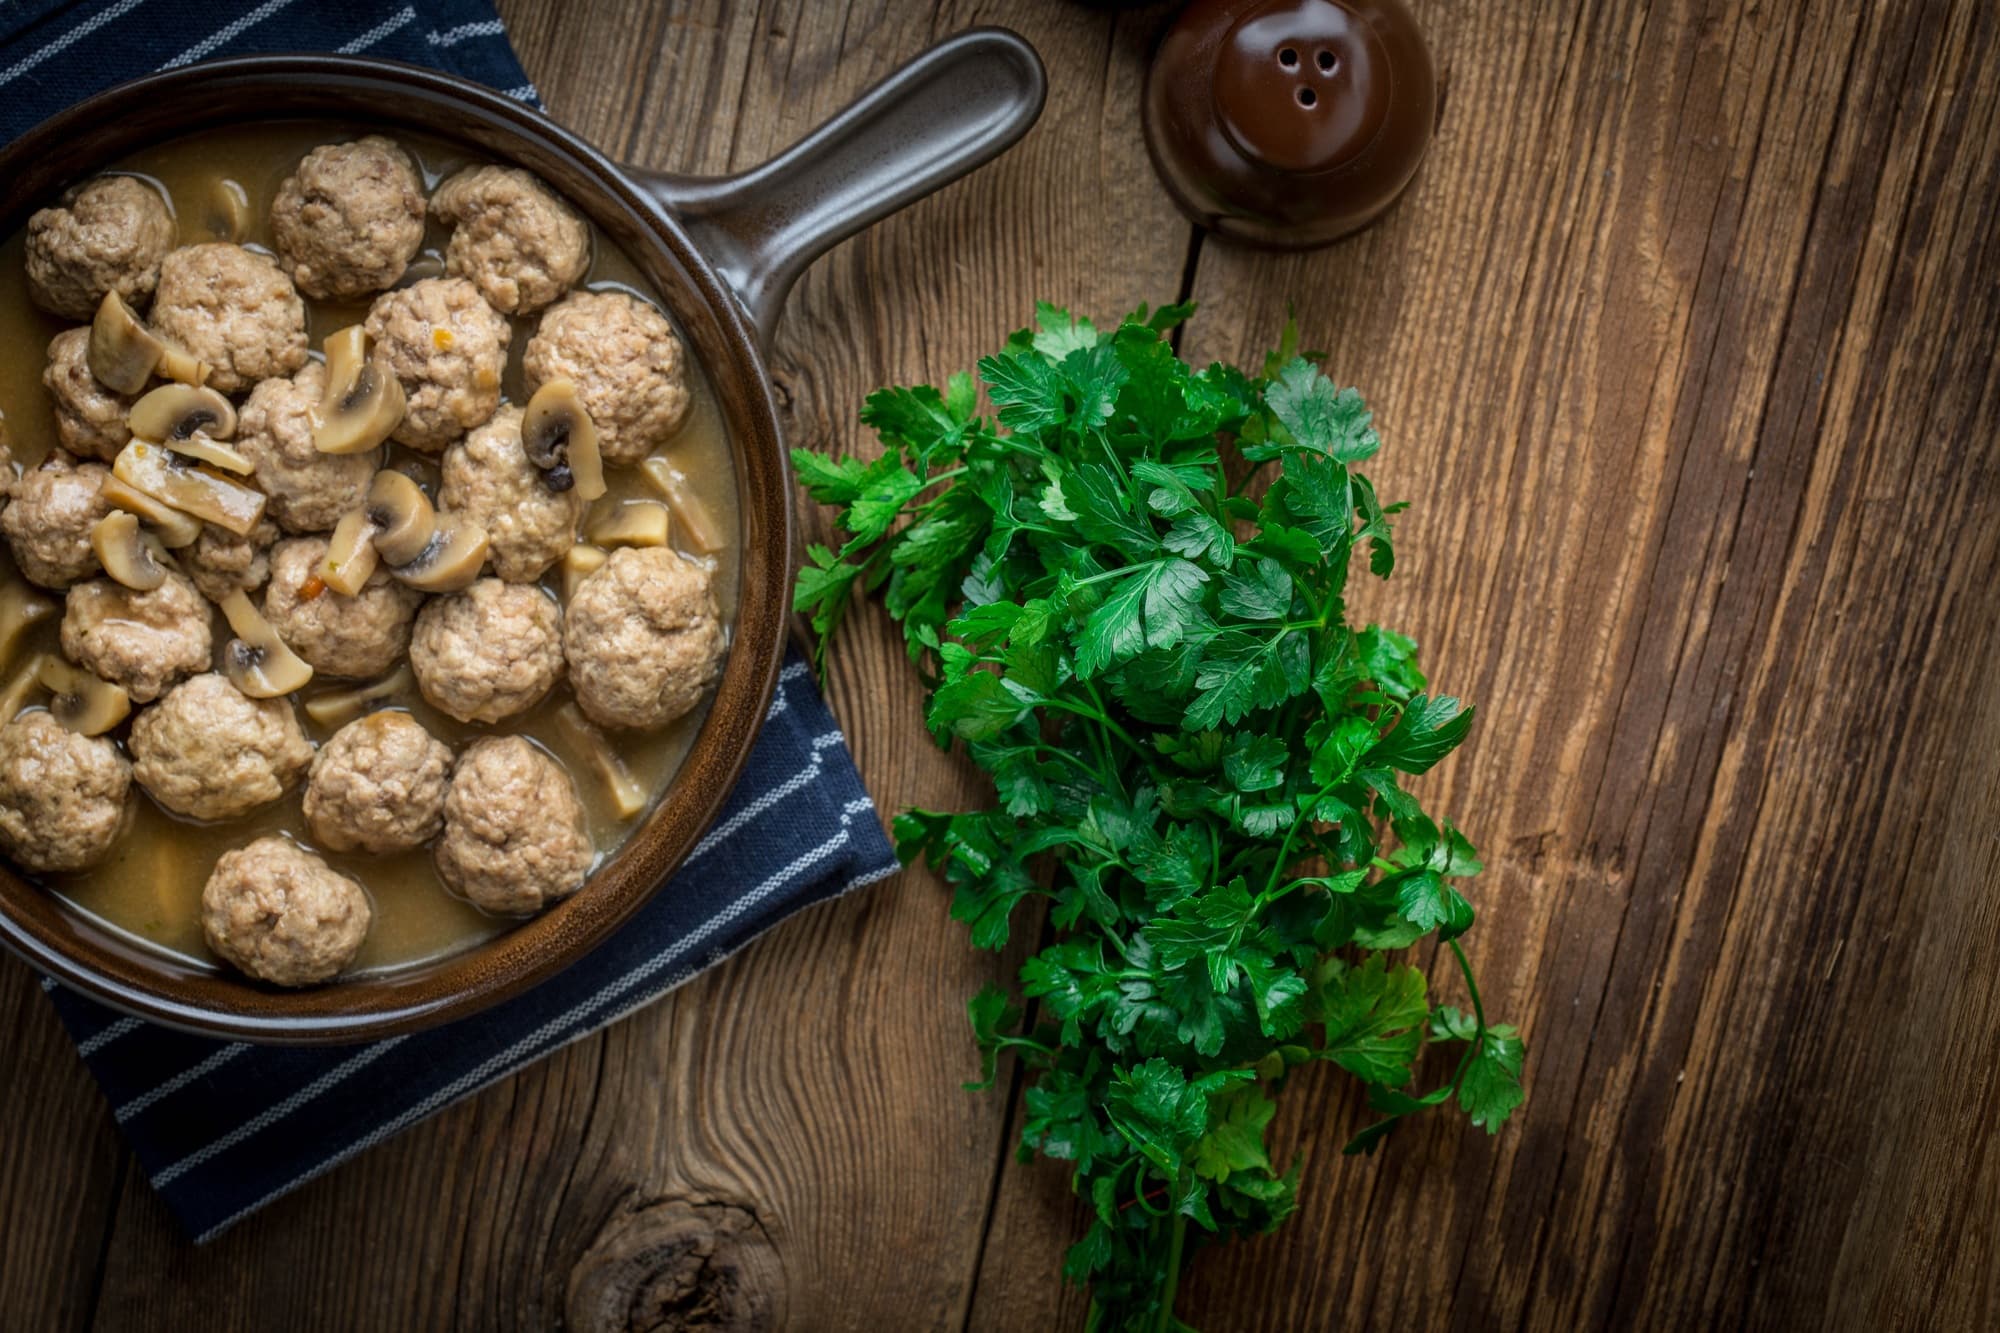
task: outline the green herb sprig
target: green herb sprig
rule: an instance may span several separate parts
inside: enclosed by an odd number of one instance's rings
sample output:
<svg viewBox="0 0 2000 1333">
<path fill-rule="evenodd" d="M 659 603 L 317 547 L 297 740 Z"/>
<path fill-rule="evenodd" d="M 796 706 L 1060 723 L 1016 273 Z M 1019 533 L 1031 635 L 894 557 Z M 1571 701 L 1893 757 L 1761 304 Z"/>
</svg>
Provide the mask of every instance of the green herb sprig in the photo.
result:
<svg viewBox="0 0 2000 1333">
<path fill-rule="evenodd" d="M 1330 382 L 1287 330 L 1260 373 L 1183 364 L 1166 336 L 1192 307 L 1141 308 L 1108 333 L 1048 304 L 977 369 L 997 416 L 981 416 L 974 377 L 872 393 L 861 415 L 884 445 L 872 461 L 793 452 L 810 494 L 840 508 L 843 548 L 812 547 L 795 596 L 826 647 L 858 589 L 880 595 L 930 686 L 926 721 L 942 745 L 960 741 L 996 785 L 998 808 L 958 814 L 914 809 L 895 820 L 900 853 L 939 867 L 976 946 L 1001 950 L 1025 901 L 1049 900 L 1044 946 L 1020 968 L 1019 999 L 990 986 L 968 1003 L 988 1088 L 1009 1052 L 1026 1067 L 1021 1152 L 1065 1160 L 1096 1217 L 1066 1258 L 1065 1275 L 1090 1286 L 1092 1330 L 1168 1330 L 1189 1241 L 1271 1230 L 1294 1210 L 1299 1167 L 1274 1165 L 1265 1146 L 1276 1094 L 1295 1067 L 1328 1060 L 1364 1083 L 1376 1118 L 1346 1148 L 1369 1152 L 1403 1116 L 1451 1101 L 1491 1132 L 1520 1104 L 1523 1046 L 1514 1028 L 1489 1021 L 1459 940 L 1475 916 L 1457 884 L 1482 868 L 1472 843 L 1403 788 L 1463 741 L 1474 710 L 1428 689 L 1412 640 L 1377 625 L 1351 626 L 1344 595 L 1355 556 L 1378 578 L 1393 570 L 1392 515 L 1357 469 L 1381 444 L 1360 395 Z M 1424 972 L 1390 957 L 1432 935 L 1448 949 L 1472 1009 L 1432 1004 Z M 1419 1092 L 1416 1068 L 1425 1044 L 1456 1049 L 1448 1077 Z"/>
</svg>

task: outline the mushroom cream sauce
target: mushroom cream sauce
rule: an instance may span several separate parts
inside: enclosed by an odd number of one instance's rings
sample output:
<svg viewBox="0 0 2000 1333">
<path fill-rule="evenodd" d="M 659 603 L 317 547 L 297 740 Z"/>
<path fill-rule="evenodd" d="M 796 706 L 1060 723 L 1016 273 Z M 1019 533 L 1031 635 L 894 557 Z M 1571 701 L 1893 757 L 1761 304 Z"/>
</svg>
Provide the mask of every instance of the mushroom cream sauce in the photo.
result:
<svg viewBox="0 0 2000 1333">
<path fill-rule="evenodd" d="M 37 877 L 41 883 L 113 929 L 203 969 L 219 966 L 202 941 L 201 891 L 218 856 L 267 833 L 283 833 L 320 852 L 333 868 L 358 880 L 370 895 L 376 915 L 367 941 L 344 977 L 407 966 L 457 952 L 506 930 L 516 921 L 487 915 L 450 893 L 436 876 L 429 848 L 387 856 L 329 853 L 312 842 L 300 813 L 304 776 L 281 799 L 240 818 L 206 824 L 167 813 L 134 782 L 129 799 L 134 817 L 103 863 L 86 873 Z M 308 149 L 376 132 L 395 138 L 418 162 L 428 194 L 450 171 L 483 160 L 452 144 L 401 130 L 300 121 L 201 132 L 138 152 L 106 168 L 146 177 L 164 190 L 176 215 L 179 245 L 219 239 L 218 184 L 234 180 L 249 198 L 249 224 L 242 243 L 269 249 L 269 206 L 278 186 Z M 17 464 L 31 469 L 55 440 L 54 411 L 40 379 L 49 340 L 69 326 L 41 313 L 29 301 L 24 270 L 24 233 L 18 230 L 0 246 L 0 331 L 10 355 L 0 359 L 0 396 Z M 671 541 L 685 556 L 711 564 L 726 634 L 737 599 L 740 528 L 733 467 L 719 410 L 692 349 L 684 347 L 684 370 L 691 402 L 686 422 L 655 454 L 670 461 L 706 505 L 723 538 L 715 555 L 705 558 L 683 543 L 677 525 Z M 553 714 L 571 695 L 565 680 L 529 714 L 489 728 L 463 724 L 426 705 L 413 686 L 373 706 L 403 707 L 456 752 L 482 734 L 525 734 L 565 764 L 583 801 L 600 864 L 645 817 L 619 820 L 599 771 L 568 743 Z M 655 802 L 708 714 L 706 700 L 693 713 L 655 731 L 612 733 L 612 742 Z M 630 261 L 592 226 L 592 262 L 581 287 L 627 289 L 666 310 Z M 327 334 L 364 319 L 369 301 L 343 305 L 306 298 L 309 341 L 316 359 Z M 609 492 L 586 513 L 584 528 L 624 499 L 661 499 L 638 467 L 605 469 Z M 26 631 L 0 668 L 8 679 L 33 652 L 58 654 L 59 611 Z M 520 357 L 535 320 L 511 318 L 513 332 L 503 386 L 508 402 L 523 403 Z M 405 282 L 440 272 L 445 231 L 433 220 Z M 0 542 L 0 572 L 10 597 L 25 593 L 59 604 L 60 595 L 25 583 Z M 416 463 L 428 490 L 435 494 L 437 461 L 391 444 L 388 466 Z M 349 692 L 367 681 L 314 679 L 296 699 Z M 319 726 L 299 707 L 299 722 L 316 745 L 338 728 Z M 563 570 L 559 561 L 540 582 L 561 599 Z M 218 653 L 230 636 L 218 613 L 214 618 Z M 129 722 L 110 733 L 122 744 Z"/>
</svg>

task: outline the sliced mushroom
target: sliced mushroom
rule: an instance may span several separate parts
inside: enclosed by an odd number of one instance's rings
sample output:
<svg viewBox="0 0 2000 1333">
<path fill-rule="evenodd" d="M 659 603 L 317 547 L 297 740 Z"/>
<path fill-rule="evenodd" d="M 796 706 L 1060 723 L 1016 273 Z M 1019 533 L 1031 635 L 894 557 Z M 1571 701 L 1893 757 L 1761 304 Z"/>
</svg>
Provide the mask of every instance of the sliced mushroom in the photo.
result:
<svg viewBox="0 0 2000 1333">
<path fill-rule="evenodd" d="M 250 476 L 256 467 L 252 460 L 230 445 L 211 439 L 205 435 L 198 433 L 186 439 L 164 441 L 165 447 L 180 457 L 205 463 L 240 476 Z"/>
<path fill-rule="evenodd" d="M 670 519 L 667 507 L 655 501 L 636 500 L 624 503 L 599 516 L 590 526 L 588 533 L 591 541 L 601 546 L 628 546 L 649 547 L 666 545 L 669 539 Z"/>
<path fill-rule="evenodd" d="M 545 382 L 533 395 L 525 408 L 521 428 L 523 447 L 528 460 L 541 472 L 543 484 L 556 493 L 574 489 L 587 503 L 605 494 L 602 460 L 595 427 L 572 382 L 563 378 Z"/>
<path fill-rule="evenodd" d="M 239 691 L 251 698 L 274 698 L 294 692 L 312 680 L 313 668 L 286 646 L 276 632 L 241 589 L 232 591 L 219 605 L 236 636 L 226 646 L 223 653 L 223 672 Z"/>
<path fill-rule="evenodd" d="M 318 572 L 328 588 L 344 596 L 357 595 L 378 566 L 379 556 L 374 540 L 376 529 L 366 509 L 358 509 L 343 515 L 331 534 L 327 553 Z"/>
<path fill-rule="evenodd" d="M 413 559 L 391 567 L 391 574 L 406 585 L 427 592 L 450 592 L 462 589 L 476 580 L 487 556 L 489 537 L 482 526 L 465 515 L 449 513 L 439 515 L 430 543 Z"/>
<path fill-rule="evenodd" d="M 182 512 L 113 476 L 102 481 L 100 493 L 107 503 L 138 516 L 158 536 L 165 547 L 173 551 L 191 545 L 201 537 L 203 523 L 193 516 Z"/>
<path fill-rule="evenodd" d="M 167 557 L 158 537 L 141 531 L 138 516 L 119 509 L 99 520 L 92 528 L 90 542 L 107 574 L 121 585 L 139 591 L 152 591 L 165 582 Z"/>
<path fill-rule="evenodd" d="M 415 692 L 414 678 L 408 665 L 404 664 L 381 680 L 362 687 L 320 695 L 305 702 L 304 709 L 310 719 L 317 725 L 332 729 L 343 726 L 369 711 L 370 704 L 400 696 L 407 696 Z"/>
<path fill-rule="evenodd" d="M 181 458 L 157 444 L 135 438 L 114 459 L 113 476 L 173 508 L 220 526 L 239 536 L 248 536 L 262 516 L 266 499 L 261 491 L 233 478 Z"/>
<path fill-rule="evenodd" d="M 249 231 L 251 223 L 251 212 L 247 191 L 239 182 L 228 178 L 220 178 L 213 183 L 209 192 L 205 220 L 209 233 L 219 240 L 233 243 L 242 241 Z"/>
<path fill-rule="evenodd" d="M 571 747 L 587 756 L 605 782 L 614 812 L 620 820 L 629 820 L 645 808 L 649 796 L 644 786 L 629 769 L 602 732 L 588 721 L 574 702 L 565 702 L 556 712 L 557 726 Z"/>
<path fill-rule="evenodd" d="M 382 470 L 373 477 L 363 511 L 375 530 L 372 544 L 384 562 L 394 566 L 412 561 L 429 546 L 437 523 L 437 515 L 429 499 L 415 480 L 400 471 Z"/>
<path fill-rule="evenodd" d="M 37 654 L 30 657 L 0 688 L 0 724 L 13 720 L 27 706 L 34 695 L 42 689 L 40 673 L 43 662 L 48 658 L 48 654 Z"/>
<path fill-rule="evenodd" d="M 10 658 L 19 639 L 29 628 L 53 614 L 57 607 L 21 581 L 11 579 L 0 584 L 0 661 Z"/>
<path fill-rule="evenodd" d="M 640 466 L 647 478 L 665 498 L 686 544 L 701 554 L 711 554 L 722 549 L 725 543 L 722 529 L 705 503 L 679 470 L 665 458 L 655 456 L 645 460 Z"/>
<path fill-rule="evenodd" d="M 604 566 L 608 559 L 608 553 L 600 547 L 580 543 L 572 546 L 562 559 L 564 595 L 566 601 L 573 598 L 584 580 Z"/>
<path fill-rule="evenodd" d="M 120 294 L 113 290 L 103 298 L 93 319 L 86 357 L 93 376 L 107 387 L 120 394 L 137 394 L 154 374 L 190 385 L 203 385 L 209 374 L 209 366 L 164 340 L 145 325 Z"/>
<path fill-rule="evenodd" d="M 171 382 L 147 392 L 134 403 L 128 413 L 127 423 L 132 434 L 144 440 L 171 444 L 201 435 L 211 440 L 224 440 L 232 437 L 237 425 L 237 413 L 228 398 L 212 388 Z"/>
<path fill-rule="evenodd" d="M 72 665 L 58 656 L 48 655 L 41 659 L 37 678 L 51 693 L 49 710 L 63 726 L 81 735 L 96 736 L 113 729 L 130 714 L 131 699 L 124 689 Z"/>
<path fill-rule="evenodd" d="M 320 452 L 339 455 L 364 453 L 379 447 L 402 421 L 407 404 L 400 382 L 382 361 L 370 356 L 363 325 L 352 325 L 328 337 L 324 343 L 328 381 L 319 406 L 313 444 Z"/>
</svg>

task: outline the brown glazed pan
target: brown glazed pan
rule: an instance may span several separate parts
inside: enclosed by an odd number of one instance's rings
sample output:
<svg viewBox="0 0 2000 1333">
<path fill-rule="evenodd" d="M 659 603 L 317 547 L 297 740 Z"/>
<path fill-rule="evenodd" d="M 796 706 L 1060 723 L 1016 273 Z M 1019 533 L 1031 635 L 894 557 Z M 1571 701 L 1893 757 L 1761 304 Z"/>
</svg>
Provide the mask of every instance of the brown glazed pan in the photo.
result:
<svg viewBox="0 0 2000 1333">
<path fill-rule="evenodd" d="M 576 896 L 491 942 L 431 965 L 304 992 L 281 992 L 174 963 L 111 932 L 0 867 L 0 937 L 35 968 L 120 1009 L 186 1029 L 263 1043 L 330 1043 L 403 1033 L 468 1014 L 520 992 L 576 961 L 631 917 L 682 861 L 728 794 L 756 737 L 774 688 L 789 619 L 791 483 L 764 358 L 783 300 L 799 272 L 834 244 L 1000 154 L 1027 132 L 1043 106 L 1046 76 L 1032 46 L 1004 29 L 976 29 L 951 38 L 899 70 L 780 157 L 742 175 L 713 179 L 670 176 L 614 163 L 549 119 L 489 89 L 434 71 L 382 60 L 318 55 L 245 57 L 198 64 L 110 89 L 47 121 L 0 152 L 4 235 L 66 186 L 139 148 L 209 126 L 306 117 L 447 136 L 491 160 L 529 168 L 589 215 L 653 282 L 706 370 L 731 435 L 742 518 L 741 590 L 730 649 L 710 716 L 657 808 Z"/>
</svg>

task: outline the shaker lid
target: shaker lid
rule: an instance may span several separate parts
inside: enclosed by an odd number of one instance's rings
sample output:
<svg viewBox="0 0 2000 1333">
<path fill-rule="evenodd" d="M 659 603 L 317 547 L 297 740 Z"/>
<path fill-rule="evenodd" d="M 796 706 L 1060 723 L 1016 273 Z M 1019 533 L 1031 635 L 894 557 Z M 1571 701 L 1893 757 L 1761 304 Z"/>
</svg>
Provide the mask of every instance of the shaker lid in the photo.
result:
<svg viewBox="0 0 2000 1333">
<path fill-rule="evenodd" d="M 1212 84 L 1214 111 L 1221 129 L 1246 157 L 1276 171 L 1305 174 L 1331 171 L 1353 160 L 1375 140 L 1389 115 L 1393 94 L 1391 63 L 1373 26 L 1347 8 L 1330 0 L 1270 0 L 1248 7 L 1224 36 L 1216 55 Z"/>
</svg>

